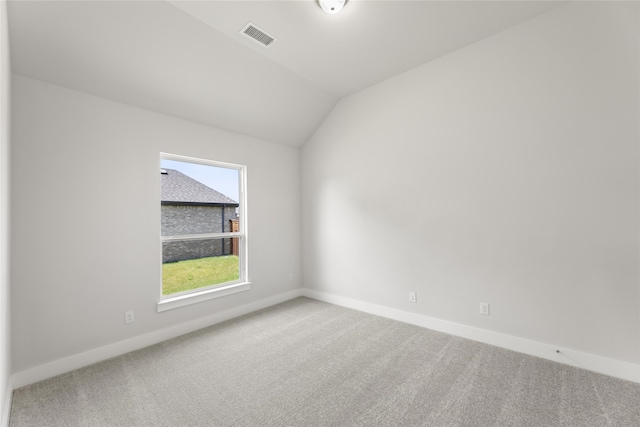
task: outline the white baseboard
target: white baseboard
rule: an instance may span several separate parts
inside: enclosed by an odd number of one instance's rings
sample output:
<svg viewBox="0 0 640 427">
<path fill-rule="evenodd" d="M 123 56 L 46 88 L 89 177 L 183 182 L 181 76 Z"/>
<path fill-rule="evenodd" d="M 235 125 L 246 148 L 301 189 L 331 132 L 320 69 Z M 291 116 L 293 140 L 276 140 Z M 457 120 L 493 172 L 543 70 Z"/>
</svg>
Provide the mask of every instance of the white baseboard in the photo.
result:
<svg viewBox="0 0 640 427">
<path fill-rule="evenodd" d="M 386 307 L 340 296 L 304 289 L 302 293 L 306 297 L 353 309 L 415 325 L 511 350 L 588 370 L 623 379 L 640 383 L 640 365 L 599 356 L 513 336 L 456 323 L 423 315 Z"/>
<path fill-rule="evenodd" d="M 121 341 L 37 366 L 15 373 L 13 377 L 13 388 L 18 388 L 108 359 L 158 343 L 191 332 L 246 314 L 284 302 L 302 295 L 302 288 L 290 291 L 214 314 L 170 327 Z"/>
<path fill-rule="evenodd" d="M 2 415 L 2 426 L 7 426 L 11 402 L 12 390 L 86 366 L 155 344 L 181 335 L 277 304 L 300 296 L 304 296 L 318 300 L 454 335 L 589 370 L 611 376 L 640 383 L 640 365 L 599 356 L 469 326 L 339 296 L 306 289 L 297 289 L 290 291 L 191 321 L 67 357 L 15 373 L 12 377 Z"/>
<path fill-rule="evenodd" d="M 9 426 L 10 415 L 12 400 L 13 388 L 14 390 L 13 383 L 13 376 L 9 376 L 7 386 L 5 392 L 5 398 L 3 404 L 0 422 L 0 426 L 5 427 Z"/>
</svg>

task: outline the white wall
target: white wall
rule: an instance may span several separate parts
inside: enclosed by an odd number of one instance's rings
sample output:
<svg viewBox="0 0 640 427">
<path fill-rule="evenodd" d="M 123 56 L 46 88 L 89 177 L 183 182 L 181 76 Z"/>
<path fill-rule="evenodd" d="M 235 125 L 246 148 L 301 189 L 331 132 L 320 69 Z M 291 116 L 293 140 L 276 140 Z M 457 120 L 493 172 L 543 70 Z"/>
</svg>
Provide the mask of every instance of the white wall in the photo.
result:
<svg viewBox="0 0 640 427">
<path fill-rule="evenodd" d="M 17 372 L 150 333 L 278 295 L 300 287 L 301 270 L 299 150 L 227 132 L 128 106 L 14 74 L 12 84 L 12 224 L 12 308 L 13 370 Z M 253 287 L 250 291 L 160 313 L 156 312 L 160 283 L 159 152 L 166 152 L 247 165 L 248 174 L 249 272 Z M 124 324 L 124 312 L 133 309 L 137 320 L 131 324 Z M 288 281 L 290 271 L 297 280 Z"/>
<path fill-rule="evenodd" d="M 8 425 L 9 404 L 11 397 L 11 359 L 10 334 L 9 273 L 9 176 L 9 171 L 10 111 L 10 80 L 11 72 L 9 52 L 7 14 L 6 13 L 6 1 L 0 1 L 0 137 L 0 425 Z"/>
<path fill-rule="evenodd" d="M 579 2 L 562 7 L 342 100 L 302 150 L 304 286 L 308 289 L 554 345 L 633 364 L 640 364 L 639 197 L 639 38 L 638 3 Z M 479 315 L 479 302 L 491 303 L 491 316 Z M 408 291 L 417 291 L 418 304 L 408 302 Z"/>
</svg>

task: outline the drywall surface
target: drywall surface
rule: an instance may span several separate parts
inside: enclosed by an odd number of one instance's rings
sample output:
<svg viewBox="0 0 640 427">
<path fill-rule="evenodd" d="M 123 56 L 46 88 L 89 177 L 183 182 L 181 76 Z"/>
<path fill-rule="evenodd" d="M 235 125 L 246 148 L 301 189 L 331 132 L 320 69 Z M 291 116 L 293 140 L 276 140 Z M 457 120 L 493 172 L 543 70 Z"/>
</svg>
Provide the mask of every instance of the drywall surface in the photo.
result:
<svg viewBox="0 0 640 427">
<path fill-rule="evenodd" d="M 301 268 L 299 150 L 223 131 L 121 104 L 14 74 L 13 83 L 12 215 L 12 304 L 13 370 L 17 372 L 62 358 L 105 346 L 241 306 L 298 288 Z M 156 306 L 160 293 L 160 189 L 159 152 L 163 152 L 247 165 L 249 272 L 252 290 L 160 313 Z M 135 312 L 135 322 L 125 325 L 124 314 L 131 309 Z"/>
<path fill-rule="evenodd" d="M 299 147 L 334 106 L 337 98 L 289 69 L 275 63 L 253 49 L 237 49 L 244 40 L 235 40 L 165 1 L 9 1 L 10 27 L 13 71 L 19 74 L 147 109 L 271 141 Z M 238 32 L 246 22 L 236 22 Z"/>
<path fill-rule="evenodd" d="M 0 137 L 0 425 L 8 425 L 8 418 L 9 408 L 5 406 L 10 402 L 11 372 L 10 327 L 9 254 L 9 172 L 10 116 L 10 85 L 11 69 L 10 65 L 6 6 L 6 2 L 2 1 L 0 5 Z"/>
<path fill-rule="evenodd" d="M 638 3 L 580 2 L 562 7 L 342 100 L 302 150 L 304 286 L 310 290 L 354 299 L 636 364 L 640 363 L 639 202 L 639 36 Z M 490 303 L 490 315 L 479 314 L 480 302 Z M 417 303 L 409 303 L 409 291 L 417 292 Z"/>
</svg>

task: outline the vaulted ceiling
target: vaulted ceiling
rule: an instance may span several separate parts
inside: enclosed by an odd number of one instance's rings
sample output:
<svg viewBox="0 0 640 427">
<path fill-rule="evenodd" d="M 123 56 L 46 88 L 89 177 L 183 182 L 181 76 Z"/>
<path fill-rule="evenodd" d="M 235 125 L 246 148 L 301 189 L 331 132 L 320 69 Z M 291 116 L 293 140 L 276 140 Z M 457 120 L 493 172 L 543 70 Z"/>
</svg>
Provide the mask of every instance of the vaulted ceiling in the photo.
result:
<svg viewBox="0 0 640 427">
<path fill-rule="evenodd" d="M 447 54 L 559 6 L 562 2 L 532 1 L 446 1 L 350 0 L 340 14 L 325 14 L 314 0 L 278 1 L 50 1 L 10 1 L 8 7 L 12 69 L 15 73 L 132 105 L 277 143 L 298 146 L 304 144 L 340 98 Z M 239 33 L 249 21 L 278 39 L 267 48 Z"/>
</svg>

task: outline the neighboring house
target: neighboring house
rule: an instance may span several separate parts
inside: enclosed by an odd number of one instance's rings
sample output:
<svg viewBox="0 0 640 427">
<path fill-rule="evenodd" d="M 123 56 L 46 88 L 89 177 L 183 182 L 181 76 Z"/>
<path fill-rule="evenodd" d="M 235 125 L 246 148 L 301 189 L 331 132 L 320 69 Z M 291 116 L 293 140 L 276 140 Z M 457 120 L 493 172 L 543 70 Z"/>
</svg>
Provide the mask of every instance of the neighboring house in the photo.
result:
<svg viewBox="0 0 640 427">
<path fill-rule="evenodd" d="M 161 169 L 161 232 L 163 236 L 187 235 L 226 232 L 231 231 L 231 221 L 236 219 L 236 209 L 240 206 L 238 202 L 176 170 L 170 169 Z M 205 240 L 190 240 L 163 242 L 163 263 L 211 256 L 227 255 L 231 253 L 230 239 L 207 239 Z"/>
</svg>

